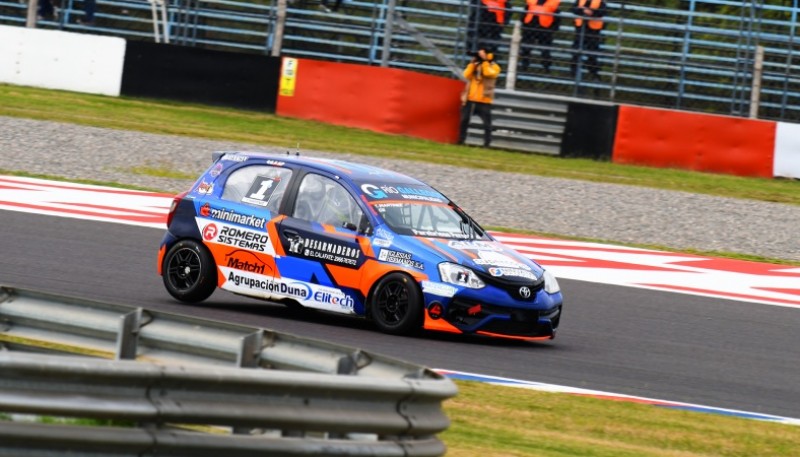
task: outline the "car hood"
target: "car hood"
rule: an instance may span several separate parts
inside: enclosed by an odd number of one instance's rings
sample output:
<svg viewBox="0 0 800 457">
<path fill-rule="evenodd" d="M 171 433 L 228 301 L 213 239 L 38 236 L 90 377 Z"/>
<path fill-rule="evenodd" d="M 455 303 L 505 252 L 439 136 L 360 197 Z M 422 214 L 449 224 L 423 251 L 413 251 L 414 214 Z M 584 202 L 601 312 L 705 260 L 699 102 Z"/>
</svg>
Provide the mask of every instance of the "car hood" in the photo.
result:
<svg viewBox="0 0 800 457">
<path fill-rule="evenodd" d="M 448 261 L 469 267 L 481 274 L 492 277 L 504 282 L 514 282 L 527 283 L 541 279 L 543 274 L 543 268 L 535 262 L 499 242 L 491 240 L 460 240 L 427 238 L 419 241 L 429 250 L 434 252 L 444 261 Z"/>
</svg>

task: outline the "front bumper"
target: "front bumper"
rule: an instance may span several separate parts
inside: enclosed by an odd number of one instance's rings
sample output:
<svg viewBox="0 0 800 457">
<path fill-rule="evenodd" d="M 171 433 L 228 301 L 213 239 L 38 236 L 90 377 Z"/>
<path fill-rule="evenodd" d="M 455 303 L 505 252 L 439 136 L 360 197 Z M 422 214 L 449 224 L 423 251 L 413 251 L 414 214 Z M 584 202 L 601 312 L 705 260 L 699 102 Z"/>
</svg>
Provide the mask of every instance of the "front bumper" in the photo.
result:
<svg viewBox="0 0 800 457">
<path fill-rule="evenodd" d="M 474 334 L 496 337 L 529 340 L 553 339 L 559 326 L 563 306 L 561 293 L 549 294 L 540 289 L 530 301 L 510 300 L 506 294 L 504 298 L 502 290 L 486 291 L 482 289 L 478 291 L 463 291 L 450 299 L 442 299 L 436 296 L 426 301 L 426 308 L 424 324 L 425 329 L 455 333 Z"/>
</svg>

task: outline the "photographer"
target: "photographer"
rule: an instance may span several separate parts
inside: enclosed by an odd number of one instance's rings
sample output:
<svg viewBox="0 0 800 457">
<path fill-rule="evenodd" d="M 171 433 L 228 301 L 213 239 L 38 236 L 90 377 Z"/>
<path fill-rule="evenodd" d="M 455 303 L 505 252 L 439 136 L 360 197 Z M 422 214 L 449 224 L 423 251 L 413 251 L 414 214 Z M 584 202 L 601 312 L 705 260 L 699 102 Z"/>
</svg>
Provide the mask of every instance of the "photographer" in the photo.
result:
<svg viewBox="0 0 800 457">
<path fill-rule="evenodd" d="M 487 53 L 485 49 L 481 49 L 474 54 L 472 59 L 465 69 L 462 75 L 468 80 L 462 100 L 461 119 L 459 137 L 459 144 L 463 144 L 466 139 L 468 127 L 472 116 L 476 113 L 481 119 L 484 126 L 484 147 L 489 147 L 491 140 L 491 105 L 493 100 L 496 81 L 501 71 L 500 67 L 495 61 L 492 53 Z"/>
</svg>

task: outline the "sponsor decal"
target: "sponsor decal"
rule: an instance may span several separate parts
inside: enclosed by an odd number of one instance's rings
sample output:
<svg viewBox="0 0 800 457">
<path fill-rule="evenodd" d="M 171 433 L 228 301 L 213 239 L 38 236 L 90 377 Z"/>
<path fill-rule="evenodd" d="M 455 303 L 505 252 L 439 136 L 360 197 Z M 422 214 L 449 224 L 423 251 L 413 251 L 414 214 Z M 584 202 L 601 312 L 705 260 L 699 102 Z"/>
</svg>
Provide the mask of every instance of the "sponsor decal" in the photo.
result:
<svg viewBox="0 0 800 457">
<path fill-rule="evenodd" d="M 249 157 L 243 155 L 239 155 L 235 153 L 228 153 L 223 156 L 222 156 L 221 160 L 226 161 L 239 162 L 243 162 L 247 161 Z"/>
<path fill-rule="evenodd" d="M 488 269 L 489 274 L 496 277 L 508 276 L 519 277 L 528 279 L 536 281 L 538 279 L 535 274 L 529 271 L 524 270 L 516 268 L 493 267 Z"/>
<path fill-rule="evenodd" d="M 215 240 L 219 232 L 218 228 L 216 224 L 210 223 L 205 226 L 202 231 L 202 235 L 204 240 L 209 241 Z"/>
<path fill-rule="evenodd" d="M 505 254 L 493 251 L 478 251 L 479 258 L 472 260 L 479 265 L 490 266 L 514 269 L 520 269 L 530 271 L 530 267 L 516 260 Z"/>
<path fill-rule="evenodd" d="M 328 305 L 333 305 L 334 308 L 338 308 L 344 310 L 353 310 L 355 302 L 353 298 L 344 294 L 343 292 L 337 290 L 336 292 L 315 291 L 313 294 L 312 300 L 316 302 Z"/>
<path fill-rule="evenodd" d="M 216 242 L 232 246 L 239 248 L 262 252 L 268 252 L 269 244 L 269 236 L 265 233 L 261 233 L 235 227 L 229 226 L 223 226 L 216 238 Z"/>
<path fill-rule="evenodd" d="M 281 77 L 279 83 L 279 95 L 284 96 L 293 97 L 295 93 L 296 81 L 299 64 L 299 60 L 295 58 L 284 57 L 282 63 Z"/>
<path fill-rule="evenodd" d="M 260 292 L 265 292 L 271 296 L 276 296 L 296 298 L 303 300 L 311 296 L 311 289 L 305 284 L 298 282 L 286 283 L 265 278 L 254 277 L 231 270 L 227 275 L 227 281 L 236 287 L 249 289 Z"/>
<path fill-rule="evenodd" d="M 447 298 L 452 298 L 457 292 L 459 290 L 452 286 L 445 284 L 436 282 L 426 281 L 422 281 L 422 288 L 423 292 L 425 292 Z"/>
<path fill-rule="evenodd" d="M 224 168 L 223 164 L 219 162 L 212 167 L 212 168 L 209 173 L 211 177 L 215 177 L 219 176 Z"/>
<path fill-rule="evenodd" d="M 366 183 L 361 185 L 361 191 L 370 198 L 377 200 L 390 198 L 397 199 L 414 200 L 436 202 L 442 202 L 446 200 L 441 194 L 434 190 L 426 187 L 394 186 L 382 185 L 380 186 L 373 184 Z"/>
<path fill-rule="evenodd" d="M 377 227 L 373 241 L 376 246 L 383 247 L 390 247 L 394 239 L 394 235 L 388 230 L 382 227 Z"/>
<path fill-rule="evenodd" d="M 285 162 L 271 159 L 269 159 L 265 161 L 268 165 L 277 166 L 281 167 L 285 165 Z"/>
<path fill-rule="evenodd" d="M 430 238 L 461 238 L 467 236 L 461 232 L 436 231 L 432 230 L 420 230 L 412 229 L 411 231 L 413 235 Z"/>
<path fill-rule="evenodd" d="M 262 261 L 253 252 L 242 250 L 236 250 L 226 255 L 226 266 L 233 269 L 264 275 L 267 268 L 267 265 Z M 269 274 L 272 273 L 270 268 Z"/>
<path fill-rule="evenodd" d="M 203 180 L 198 186 L 195 191 L 200 194 L 207 195 L 212 193 L 214 188 L 214 187 L 213 183 L 208 183 Z"/>
<path fill-rule="evenodd" d="M 355 299 L 336 288 L 290 280 L 261 276 L 255 271 L 247 271 L 229 265 L 219 267 L 227 281 L 222 288 L 245 294 L 275 299 L 282 298 L 289 298 L 297 300 L 307 307 L 349 314 L 354 313 Z M 244 261 L 250 264 L 252 269 L 253 262 Z"/>
<path fill-rule="evenodd" d="M 289 243 L 288 251 L 299 256 L 315 259 L 346 266 L 357 266 L 361 255 L 360 249 L 349 246 L 343 243 L 311 237 L 296 236 L 292 238 L 287 238 Z"/>
<path fill-rule="evenodd" d="M 241 199 L 242 202 L 253 204 L 260 206 L 266 207 L 270 198 L 280 182 L 280 177 L 273 177 L 258 176 L 254 181 L 246 195 L 246 196 Z"/>
<path fill-rule="evenodd" d="M 266 219 L 250 215 L 240 214 L 234 211 L 214 208 L 210 206 L 211 205 L 207 203 L 200 208 L 200 215 L 204 217 L 208 217 L 228 222 L 236 223 L 242 225 L 246 225 L 260 229 L 264 229 L 266 224 Z"/>
<path fill-rule="evenodd" d="M 422 270 L 424 270 L 424 264 L 421 262 L 413 259 L 410 253 L 385 249 L 381 249 L 378 259 L 385 262 L 397 264 Z"/>
<path fill-rule="evenodd" d="M 484 241 L 450 241 L 447 246 L 454 249 L 463 250 L 484 250 L 499 251 L 503 250 L 494 242 Z"/>
</svg>

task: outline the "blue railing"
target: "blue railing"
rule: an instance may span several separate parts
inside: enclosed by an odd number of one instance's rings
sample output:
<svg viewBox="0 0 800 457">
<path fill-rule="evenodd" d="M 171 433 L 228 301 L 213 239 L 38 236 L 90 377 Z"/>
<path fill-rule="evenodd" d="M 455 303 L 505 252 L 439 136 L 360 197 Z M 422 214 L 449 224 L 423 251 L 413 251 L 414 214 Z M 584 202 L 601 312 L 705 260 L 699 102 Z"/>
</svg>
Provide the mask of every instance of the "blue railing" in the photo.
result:
<svg viewBox="0 0 800 457">
<path fill-rule="evenodd" d="M 643 2 L 610 2 L 599 57 L 602 64 L 599 80 L 588 80 L 582 73 L 572 76 L 570 69 L 574 32 L 569 0 L 561 3 L 562 26 L 554 35 L 552 47 L 553 64 L 548 73 L 543 71 L 537 47 L 532 52 L 528 69 L 519 67 L 515 86 L 517 90 L 738 115 L 749 114 L 756 45 L 765 47 L 758 117 L 800 122 L 800 47 L 797 35 L 798 8 L 769 4 L 763 1 L 682 0 L 676 10 Z M 389 66 L 452 76 L 452 70 L 416 39 L 413 33 L 396 26 L 387 31 L 389 0 L 345 0 L 339 12 L 322 11 L 319 0 L 294 0 L 289 3 L 282 53 L 286 55 L 377 65 L 386 60 Z M 169 34 L 171 43 L 244 52 L 269 53 L 273 45 L 277 0 L 246 1 L 226 0 L 167 0 Z M 396 0 L 396 13 L 459 66 L 467 63 L 467 31 L 476 24 L 470 22 L 470 11 L 476 7 L 477 0 Z M 56 18 L 39 21 L 39 27 L 121 36 L 130 39 L 153 39 L 151 4 L 143 0 L 98 0 L 95 27 L 88 27 L 75 23 L 82 16 L 83 0 L 53 0 L 60 13 Z M 0 0 L 0 23 L 24 26 L 27 5 L 16 0 Z M 498 60 L 507 76 L 513 26 L 522 10 L 509 10 L 513 19 L 504 29 L 498 45 Z M 384 39 L 390 39 L 389 54 L 384 56 Z"/>
</svg>

